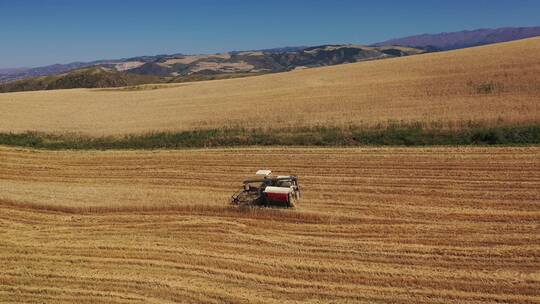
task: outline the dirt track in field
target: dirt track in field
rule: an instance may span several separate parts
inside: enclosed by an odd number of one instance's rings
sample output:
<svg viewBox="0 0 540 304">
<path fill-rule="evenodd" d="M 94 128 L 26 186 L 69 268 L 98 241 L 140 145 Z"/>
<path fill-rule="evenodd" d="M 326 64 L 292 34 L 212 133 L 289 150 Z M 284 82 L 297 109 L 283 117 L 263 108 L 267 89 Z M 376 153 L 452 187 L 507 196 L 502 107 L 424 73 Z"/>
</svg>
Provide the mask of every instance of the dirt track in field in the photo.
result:
<svg viewBox="0 0 540 304">
<path fill-rule="evenodd" d="M 481 303 L 540 303 L 540 148 L 312 149 L 253 149 L 166 151 L 48 152 L 0 148 L 0 300 L 7 302 L 41 302 L 116 303 L 139 302 L 281 303 L 298 302 L 441 303 L 458 302 Z M 271 168 L 277 173 L 298 173 L 304 188 L 304 197 L 296 210 L 238 210 L 227 206 L 227 198 L 242 185 L 240 180 L 261 168 Z"/>
</svg>

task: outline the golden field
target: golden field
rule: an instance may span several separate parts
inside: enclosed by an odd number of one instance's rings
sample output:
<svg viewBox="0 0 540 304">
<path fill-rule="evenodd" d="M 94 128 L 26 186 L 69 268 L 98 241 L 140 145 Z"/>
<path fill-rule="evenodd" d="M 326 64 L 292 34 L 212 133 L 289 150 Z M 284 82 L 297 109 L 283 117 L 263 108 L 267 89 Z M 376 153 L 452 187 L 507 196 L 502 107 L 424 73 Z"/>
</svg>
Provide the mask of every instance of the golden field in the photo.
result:
<svg viewBox="0 0 540 304">
<path fill-rule="evenodd" d="M 272 128 L 322 125 L 341 126 L 353 124 L 370 126 L 394 120 L 409 122 L 436 122 L 451 126 L 468 121 L 484 123 L 526 124 L 540 121 L 540 37 L 526 40 L 454 51 L 304 70 L 246 78 L 170 85 L 157 90 L 155 85 L 146 90 L 128 90 L 124 89 L 98 90 L 83 89 L 0 94 L 0 132 L 38 131 L 52 133 L 76 132 L 91 135 L 108 135 L 157 131 L 177 131 L 225 127 Z"/>
<path fill-rule="evenodd" d="M 0 302 L 14 303 L 346 303 L 540 303 L 540 147 L 452 148 L 249 148 L 137 151 L 43 151 L 0 146 Z M 490 46 L 237 79 L 113 89 L 83 89 L 0 94 L 0 133 L 34 131 L 56 134 L 77 133 L 93 136 L 219 128 L 275 128 L 319 126 L 375 126 L 393 121 L 434 123 L 455 129 L 466 123 L 521 125 L 540 123 L 540 37 Z M 278 173 L 299 175 L 304 194 L 297 209 L 234 208 L 228 204 L 230 196 L 241 187 L 241 181 L 263 167 Z"/>
<path fill-rule="evenodd" d="M 0 147 L 0 303 L 97 303 L 426 303 L 539 303 L 540 298 L 540 148 L 395 148 L 303 149 L 299 148 L 80 152 L 26 150 Z M 228 198 L 241 184 L 241 180 L 261 168 L 271 168 L 277 173 L 294 173 L 300 176 L 305 195 L 296 210 L 255 209 L 245 210 L 228 207 Z"/>
</svg>

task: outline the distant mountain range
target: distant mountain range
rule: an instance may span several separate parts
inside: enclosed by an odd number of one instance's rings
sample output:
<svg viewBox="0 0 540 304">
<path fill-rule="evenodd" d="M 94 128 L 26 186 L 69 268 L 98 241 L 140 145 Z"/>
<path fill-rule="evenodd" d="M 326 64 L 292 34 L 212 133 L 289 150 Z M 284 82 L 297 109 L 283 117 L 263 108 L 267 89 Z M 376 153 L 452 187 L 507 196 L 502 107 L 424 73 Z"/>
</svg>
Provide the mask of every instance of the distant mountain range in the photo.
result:
<svg viewBox="0 0 540 304">
<path fill-rule="evenodd" d="M 352 45 L 325 45 L 312 47 L 300 46 L 248 51 L 234 51 L 226 53 L 207 55 L 186 55 L 182 54 L 143 56 L 113 60 L 101 60 L 89 62 L 78 62 L 67 64 L 58 64 L 35 68 L 0 69 L 0 85 L 0 92 L 81 87 L 107 87 L 145 83 L 149 81 L 166 82 L 178 82 L 246 76 L 347 63 L 412 55 L 428 52 L 449 50 L 540 36 L 540 27 L 516 28 L 484 29 L 450 33 L 430 34 L 394 39 L 368 46 Z M 67 76 L 67 80 L 59 80 Z M 137 77 L 133 75 L 144 76 L 150 77 Z"/>
<path fill-rule="evenodd" d="M 14 74 L 21 73 L 22 73 L 30 69 L 31 68 L 7 68 L 3 69 L 0 69 L 0 75 Z"/>
<path fill-rule="evenodd" d="M 69 65 L 58 65 L 22 71 L 23 73 L 3 75 L 4 79 L 22 79 L 5 83 L 0 86 L 0 92 L 6 92 L 78 88 L 91 88 L 114 87 L 147 83 L 165 83 L 240 77 L 246 76 L 347 63 L 412 55 L 423 53 L 423 50 L 406 47 L 396 47 L 390 46 L 372 47 L 353 45 L 322 45 L 324 46 L 275 49 L 269 50 L 234 52 L 210 55 L 184 55 L 180 54 L 170 55 L 147 56 L 116 60 L 98 61 L 87 63 L 73 63 Z"/>
<path fill-rule="evenodd" d="M 420 48 L 431 51 L 440 51 L 458 49 L 470 47 L 510 41 L 540 36 L 540 27 L 506 27 L 508 28 L 488 29 L 481 29 L 470 31 L 466 31 L 435 34 L 426 34 L 389 40 L 374 44 L 375 46 L 390 45 L 396 45 Z"/>
</svg>

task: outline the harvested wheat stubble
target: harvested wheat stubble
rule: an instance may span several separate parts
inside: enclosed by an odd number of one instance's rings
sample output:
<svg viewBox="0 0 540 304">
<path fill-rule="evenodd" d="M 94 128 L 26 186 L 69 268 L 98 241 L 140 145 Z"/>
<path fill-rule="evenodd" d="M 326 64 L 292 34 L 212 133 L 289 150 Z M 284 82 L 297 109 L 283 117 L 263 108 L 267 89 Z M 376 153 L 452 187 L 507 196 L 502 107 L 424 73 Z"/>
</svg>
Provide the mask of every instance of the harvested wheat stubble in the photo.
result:
<svg viewBox="0 0 540 304">
<path fill-rule="evenodd" d="M 170 151 L 53 152 L 0 148 L 0 300 L 8 302 L 29 302 L 130 303 L 134 302 L 249 303 L 450 303 L 536 303 L 540 302 L 540 148 L 483 148 L 263 149 L 237 149 Z M 241 180 L 261 168 L 272 168 L 277 173 L 294 173 L 300 176 L 305 194 L 297 210 L 237 209 L 227 207 L 227 199 L 241 184 Z"/>
</svg>

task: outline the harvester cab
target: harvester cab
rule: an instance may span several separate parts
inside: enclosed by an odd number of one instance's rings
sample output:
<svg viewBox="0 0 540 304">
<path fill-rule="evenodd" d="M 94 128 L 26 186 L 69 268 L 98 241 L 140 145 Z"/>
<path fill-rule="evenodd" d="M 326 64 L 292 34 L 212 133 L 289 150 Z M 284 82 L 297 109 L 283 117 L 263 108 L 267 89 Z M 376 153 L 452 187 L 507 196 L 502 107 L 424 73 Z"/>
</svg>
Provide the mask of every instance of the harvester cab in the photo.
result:
<svg viewBox="0 0 540 304">
<path fill-rule="evenodd" d="M 260 170 L 256 172 L 257 178 L 244 180 L 243 185 L 244 185 L 243 190 L 233 195 L 230 202 L 235 205 L 262 206 L 278 206 L 294 208 L 301 195 L 297 176 L 272 176 L 270 170 Z"/>
</svg>

